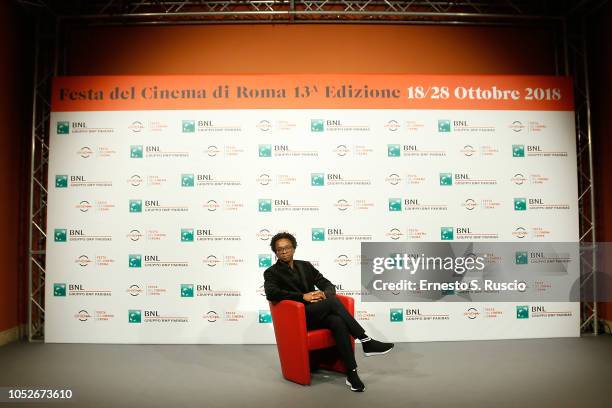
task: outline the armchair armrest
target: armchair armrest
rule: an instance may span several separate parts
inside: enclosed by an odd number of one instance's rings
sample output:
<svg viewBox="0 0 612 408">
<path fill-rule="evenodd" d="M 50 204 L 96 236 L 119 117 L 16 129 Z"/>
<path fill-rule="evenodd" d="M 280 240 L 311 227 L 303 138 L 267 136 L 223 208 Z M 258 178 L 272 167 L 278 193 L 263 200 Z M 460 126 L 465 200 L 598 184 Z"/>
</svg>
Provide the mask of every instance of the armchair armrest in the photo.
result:
<svg viewBox="0 0 612 408">
<path fill-rule="evenodd" d="M 269 302 L 277 346 L 281 363 L 283 374 L 286 378 L 299 378 L 299 382 L 304 384 L 310 383 L 309 376 L 309 359 L 305 309 L 304 304 L 296 301 L 288 300 L 284 300 L 279 302 Z M 307 380 L 304 373 L 308 373 Z"/>
<path fill-rule="evenodd" d="M 292 332 L 302 336 L 306 336 L 306 326 L 305 305 L 299 302 L 290 300 L 285 300 L 277 302 L 269 302 L 275 333 L 278 341 L 278 333 L 285 334 L 285 332 Z"/>
</svg>

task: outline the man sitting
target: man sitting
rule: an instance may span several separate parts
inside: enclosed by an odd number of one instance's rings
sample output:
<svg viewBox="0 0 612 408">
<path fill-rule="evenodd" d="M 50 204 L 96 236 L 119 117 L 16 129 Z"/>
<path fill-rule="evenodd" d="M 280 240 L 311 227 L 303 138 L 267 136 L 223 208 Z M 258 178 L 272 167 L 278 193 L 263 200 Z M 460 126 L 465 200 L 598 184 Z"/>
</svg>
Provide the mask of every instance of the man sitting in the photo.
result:
<svg viewBox="0 0 612 408">
<path fill-rule="evenodd" d="M 295 237 L 288 233 L 278 233 L 272 239 L 270 244 L 278 259 L 276 263 L 267 269 L 264 273 L 264 287 L 267 299 L 271 301 L 292 300 L 304 303 L 308 330 L 326 328 L 331 330 L 340 356 L 348 371 L 346 383 L 352 391 L 361 392 L 366 388 L 357 373 L 357 367 L 350 341 L 350 336 L 357 339 L 361 342 L 365 356 L 370 356 L 386 354 L 394 347 L 394 343 L 383 343 L 370 338 L 360 324 L 350 315 L 341 302 L 337 299 L 334 285 L 321 274 L 310 262 L 292 259 L 297 245 Z"/>
</svg>

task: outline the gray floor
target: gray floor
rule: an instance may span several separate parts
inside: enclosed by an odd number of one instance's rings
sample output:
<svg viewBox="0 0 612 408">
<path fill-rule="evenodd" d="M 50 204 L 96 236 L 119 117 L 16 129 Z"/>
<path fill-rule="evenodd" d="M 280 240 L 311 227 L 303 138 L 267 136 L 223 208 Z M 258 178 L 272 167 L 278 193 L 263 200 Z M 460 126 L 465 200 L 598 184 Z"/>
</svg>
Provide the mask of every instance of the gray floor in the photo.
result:
<svg viewBox="0 0 612 408">
<path fill-rule="evenodd" d="M 400 343 L 389 355 L 364 358 L 357 344 L 359 370 L 367 390 L 363 393 L 350 392 L 341 375 L 323 371 L 314 374 L 313 385 L 305 387 L 285 381 L 281 376 L 275 346 L 241 345 L 111 345 L 11 343 L 0 348 L 0 386 L 51 386 L 71 388 L 77 399 L 73 402 L 26 404 L 11 404 L 18 407 L 34 406 L 103 407 L 333 407 L 428 407 L 612 407 L 612 336 L 571 339 L 506 340 L 490 341 L 418 343 Z"/>
</svg>

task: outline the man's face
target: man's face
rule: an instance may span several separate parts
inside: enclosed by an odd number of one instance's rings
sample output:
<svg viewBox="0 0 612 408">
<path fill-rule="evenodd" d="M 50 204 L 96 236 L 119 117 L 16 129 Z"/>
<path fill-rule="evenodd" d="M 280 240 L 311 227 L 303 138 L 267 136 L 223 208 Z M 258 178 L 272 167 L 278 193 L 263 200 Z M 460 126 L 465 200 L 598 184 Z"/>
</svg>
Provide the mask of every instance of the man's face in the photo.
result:
<svg viewBox="0 0 612 408">
<path fill-rule="evenodd" d="M 275 252 L 278 258 L 282 261 L 287 263 L 292 260 L 295 249 L 292 244 L 291 240 L 284 238 L 282 238 L 275 242 Z"/>
</svg>

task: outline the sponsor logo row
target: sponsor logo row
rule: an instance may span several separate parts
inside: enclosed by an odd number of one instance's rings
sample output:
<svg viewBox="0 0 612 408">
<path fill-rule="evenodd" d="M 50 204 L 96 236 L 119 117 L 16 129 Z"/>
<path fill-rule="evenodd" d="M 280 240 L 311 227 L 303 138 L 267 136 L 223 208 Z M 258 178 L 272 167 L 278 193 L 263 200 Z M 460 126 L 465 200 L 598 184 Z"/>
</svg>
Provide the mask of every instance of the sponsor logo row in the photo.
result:
<svg viewBox="0 0 612 408">
<path fill-rule="evenodd" d="M 436 234 L 430 230 L 409 227 L 405 230 L 393 227 L 382 236 L 375 237 L 380 241 L 434 237 L 442 241 L 480 239 L 497 239 L 501 236 L 498 230 L 484 230 L 466 226 L 441 226 Z M 214 230 L 209 228 L 182 228 L 176 234 L 176 242 L 184 243 L 222 241 L 242 241 L 245 237 L 239 234 L 230 234 L 218 233 Z M 372 241 L 375 236 L 370 233 L 348 232 L 344 229 L 339 227 L 330 228 L 320 227 L 310 228 L 310 240 L 314 242 L 333 241 Z M 53 233 L 53 239 L 55 243 L 84 242 L 109 242 L 114 240 L 112 234 L 106 234 L 80 229 L 54 228 Z M 171 239 L 167 233 L 159 230 L 146 230 L 146 235 L 139 230 L 134 229 L 124 236 L 134 242 L 144 239 L 151 241 L 160 241 Z M 533 227 L 527 228 L 519 226 L 509 233 L 514 238 L 523 239 L 528 237 L 535 238 L 550 237 L 551 231 L 541 227 Z M 266 240 L 270 239 L 265 237 L 271 236 L 268 230 L 261 230 L 257 235 L 257 239 Z"/>
<path fill-rule="evenodd" d="M 517 319 L 518 320 L 571 318 L 574 312 L 560 306 L 555 307 L 542 305 L 516 305 L 513 313 L 508 313 L 508 311 L 494 306 L 474 307 L 468 307 L 461 313 L 450 313 L 423 311 L 419 308 L 390 308 L 388 314 L 388 321 L 394 324 L 415 322 L 420 321 L 432 322 L 436 321 L 441 322 L 460 319 L 465 321 Z M 259 323 L 264 324 L 272 323 L 272 317 L 269 310 L 261 309 L 256 312 L 240 311 L 225 311 L 209 310 L 200 314 L 198 318 L 194 319 L 187 315 L 179 316 L 175 313 L 156 309 L 128 309 L 124 315 L 128 324 L 161 323 L 188 323 L 198 321 L 211 323 L 222 322 L 237 322 L 255 320 Z M 96 321 L 110 321 L 116 319 L 116 315 L 102 310 L 90 311 L 82 309 L 73 315 L 74 319 L 81 322 Z M 355 315 L 356 319 L 362 321 L 371 321 L 381 319 L 380 313 L 364 310 L 356 310 Z"/>
<path fill-rule="evenodd" d="M 415 321 L 439 321 L 450 320 L 452 314 L 431 312 L 422 313 L 420 308 L 391 308 L 389 311 L 389 321 L 396 323 Z M 572 316 L 572 311 L 566 309 L 561 306 L 556 307 L 540 305 L 516 305 L 515 312 L 512 317 L 516 319 L 568 317 Z M 486 306 L 484 307 L 467 307 L 462 314 L 456 314 L 454 318 L 462 318 L 467 320 L 494 319 L 507 318 L 508 311 L 494 306 Z"/>
<path fill-rule="evenodd" d="M 364 132 L 379 131 L 415 133 L 425 130 L 434 131 L 438 133 L 464 133 L 469 132 L 488 133 L 500 130 L 507 130 L 513 133 L 541 133 L 549 127 L 543 122 L 536 120 L 523 121 L 515 120 L 500 126 L 489 123 L 469 121 L 465 119 L 438 119 L 432 123 L 416 120 L 403 120 L 391 119 L 381 126 L 373 126 L 360 120 L 329 119 L 311 118 L 309 122 L 309 131 L 313 133 L 334 132 Z M 262 119 L 253 126 L 246 126 L 233 121 L 183 119 L 177 124 L 158 120 L 144 121 L 138 120 L 131 122 L 126 129 L 135 134 L 145 132 L 163 132 L 174 129 L 180 129 L 180 133 L 240 133 L 246 131 L 255 131 L 263 133 L 274 131 L 290 131 L 302 128 L 295 121 Z M 112 133 L 123 130 L 119 128 L 90 126 L 87 121 L 56 121 L 56 135 Z"/>
<path fill-rule="evenodd" d="M 319 146 L 284 144 L 258 144 L 254 146 L 256 152 L 255 156 L 263 159 L 278 158 L 316 158 L 328 153 L 338 157 L 369 157 L 384 151 L 386 157 L 391 159 L 403 157 L 418 158 L 445 158 L 454 154 L 468 158 L 473 157 L 492 158 L 500 156 L 518 158 L 568 157 L 568 152 L 554 145 L 544 144 L 515 144 L 504 146 L 488 144 L 482 145 L 466 144 L 454 151 L 442 146 L 431 147 L 420 144 L 409 144 L 391 143 L 383 146 L 377 146 L 358 144 L 340 144 L 332 146 L 329 151 L 320 150 Z M 232 144 L 217 145 L 211 144 L 204 147 L 190 150 L 183 147 L 169 146 L 154 144 L 131 144 L 125 148 L 130 150 L 118 156 L 117 147 L 91 145 L 83 146 L 74 153 L 84 159 L 122 157 L 136 160 L 153 159 L 187 159 L 195 157 L 214 158 L 232 158 L 245 156 L 247 151 L 251 152 L 252 146 Z"/>
<path fill-rule="evenodd" d="M 125 266 L 129 268 L 139 268 L 190 267 L 190 261 L 170 260 L 155 253 L 143 254 L 132 254 L 126 255 L 127 261 Z M 522 251 L 514 251 L 513 264 L 520 265 L 562 263 L 570 262 L 572 258 L 556 256 L 540 251 Z M 217 266 L 228 267 L 242 267 L 245 263 L 245 257 L 234 255 L 221 255 L 209 254 L 200 259 L 203 265 L 213 268 Z M 72 262 L 84 268 L 93 265 L 100 267 L 110 267 L 117 265 L 117 260 L 105 255 L 98 255 L 91 257 L 83 253 Z M 353 256 L 345 254 L 340 254 L 333 259 L 333 264 L 342 267 L 357 265 L 369 265 L 369 261 L 358 255 Z M 256 254 L 256 260 L 258 268 L 269 268 L 275 260 L 271 254 Z M 489 253 L 489 264 L 496 263 L 501 264 L 503 260 Z M 319 261 L 313 261 L 314 266 L 318 266 Z"/>
<path fill-rule="evenodd" d="M 440 212 L 455 208 L 471 211 L 479 209 L 486 210 L 495 210 L 503 207 L 502 201 L 491 199 L 480 199 L 468 198 L 452 206 L 444 202 L 432 202 L 417 198 L 406 198 L 392 197 L 387 200 L 386 208 L 390 213 L 419 211 L 423 212 L 428 211 Z M 142 213 L 185 213 L 201 208 L 210 212 L 223 211 L 238 212 L 246 208 L 245 204 L 236 200 L 223 200 L 219 201 L 211 199 L 196 206 L 183 205 L 174 203 L 169 203 L 164 200 L 152 200 L 130 199 L 125 211 L 133 214 Z M 343 199 L 336 200 L 324 206 L 314 203 L 297 203 L 288 199 L 258 199 L 257 204 L 258 213 L 289 212 L 313 213 L 327 208 L 345 212 L 351 210 L 374 210 L 377 206 L 375 202 L 364 199 L 349 200 Z M 531 198 L 519 197 L 512 200 L 512 209 L 519 212 L 541 210 L 555 211 L 560 210 L 570 210 L 570 204 L 561 202 L 548 202 L 541 198 Z M 116 204 L 106 201 L 95 200 L 97 201 L 82 200 L 74 203 L 74 208 L 83 213 L 94 211 L 104 213 L 112 211 L 116 208 Z"/>
<path fill-rule="evenodd" d="M 542 174 L 531 174 L 515 173 L 505 179 L 501 179 L 467 172 L 440 172 L 434 175 L 390 173 L 384 177 L 384 182 L 393 186 L 404 184 L 413 185 L 425 185 L 434 183 L 444 187 L 457 186 L 495 186 L 503 184 L 525 185 L 529 184 L 539 186 L 550 182 L 550 177 Z M 174 184 L 178 187 L 231 187 L 242 186 L 246 182 L 234 176 L 225 177 L 209 173 L 182 173 L 178 175 L 149 175 L 133 174 L 120 184 L 125 183 L 133 187 L 148 186 L 164 186 Z M 377 180 L 368 176 L 354 176 L 346 173 L 320 172 L 310 173 L 309 179 L 302 180 L 298 176 L 287 174 L 273 174 L 261 173 L 251 181 L 263 186 L 301 185 L 314 187 L 337 186 L 372 186 Z M 72 174 L 55 174 L 55 189 L 68 189 L 113 187 L 113 181 L 92 179 L 84 175 Z"/>
</svg>

